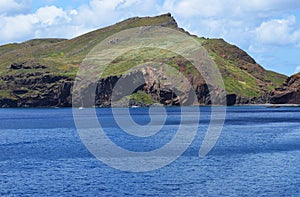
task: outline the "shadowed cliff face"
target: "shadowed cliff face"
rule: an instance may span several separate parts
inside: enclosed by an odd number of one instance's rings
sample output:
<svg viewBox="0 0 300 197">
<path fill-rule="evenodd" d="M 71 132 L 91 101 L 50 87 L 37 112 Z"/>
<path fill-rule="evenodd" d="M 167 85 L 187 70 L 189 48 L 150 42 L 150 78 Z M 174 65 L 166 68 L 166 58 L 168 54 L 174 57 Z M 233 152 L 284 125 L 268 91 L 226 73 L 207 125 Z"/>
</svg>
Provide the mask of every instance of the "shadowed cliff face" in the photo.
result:
<svg viewBox="0 0 300 197">
<path fill-rule="evenodd" d="M 279 89 L 274 90 L 286 80 L 286 76 L 266 70 L 255 62 L 246 52 L 233 45 L 229 44 L 221 39 L 209 39 L 192 36 L 187 32 L 179 27 L 170 13 L 155 17 L 131 18 L 108 27 L 91 32 L 69 40 L 63 39 L 37 39 L 18 44 L 11 44 L 0 46 L 0 107 L 48 107 L 52 106 L 63 107 L 70 107 L 72 103 L 72 96 L 76 106 L 85 105 L 80 97 L 71 93 L 79 66 L 86 56 L 99 42 L 116 33 L 129 28 L 145 26 L 161 26 L 171 28 L 185 33 L 200 43 L 207 51 L 209 55 L 221 72 L 225 86 L 228 105 L 241 104 L 257 104 L 271 102 L 299 102 L 296 83 L 294 90 L 286 87 L 294 87 L 291 78 Z M 122 105 L 139 105 L 143 106 L 155 103 L 169 106 L 178 105 L 191 105 L 196 104 L 211 105 L 211 93 L 218 93 L 219 90 L 206 83 L 201 75 L 195 71 L 187 61 L 181 57 L 159 51 L 146 51 L 142 59 L 133 52 L 118 58 L 111 64 L 105 77 L 100 79 L 96 84 L 91 84 L 89 88 L 95 89 L 96 98 L 88 98 L 97 106 L 110 108 L 112 99 Z M 176 69 L 186 77 L 187 81 L 178 84 L 170 77 L 165 69 L 146 67 L 135 72 L 127 73 L 115 68 L 129 68 L 144 61 L 149 61 L 168 65 Z M 123 86 L 115 91 L 115 98 L 111 98 L 118 79 L 125 79 L 129 85 L 131 79 L 140 81 L 138 86 L 133 90 Z M 130 97 L 133 92 L 134 96 Z"/>
<path fill-rule="evenodd" d="M 73 85 L 73 81 L 67 77 L 59 76 L 54 76 L 47 72 L 44 73 L 40 72 L 31 72 L 12 76 L 10 75 L 1 76 L 1 80 L 5 82 L 5 84 L 1 86 L 1 89 L 6 89 L 10 90 L 10 94 L 5 98 L 0 99 L 0 107 L 45 107 L 52 106 L 71 107 L 71 89 Z"/>
<path fill-rule="evenodd" d="M 126 102 L 121 101 L 122 98 L 140 92 L 144 92 L 149 95 L 153 103 L 161 104 L 167 106 L 171 106 L 182 105 L 186 106 L 196 104 L 211 104 L 209 88 L 202 80 L 188 79 L 191 81 L 178 81 L 179 85 L 172 81 L 171 77 L 164 73 L 163 69 L 158 70 L 152 67 L 144 67 L 143 69 L 120 76 L 110 76 L 99 80 L 94 84 L 89 84 L 84 88 L 80 90 L 80 94 L 72 91 L 74 84 L 73 80 L 67 77 L 57 76 L 53 76 L 48 73 L 42 73 L 38 72 L 34 73 L 17 75 L 13 77 L 11 76 L 3 76 L 2 78 L 6 83 L 8 89 L 12 90 L 12 98 L 8 98 L 0 99 L 0 107 L 7 107 L 71 107 L 72 105 L 75 107 L 89 107 L 93 106 L 102 107 L 112 107 L 112 102 L 116 103 L 115 106 L 130 106 L 134 105 L 147 106 L 147 104 L 139 102 L 133 99 Z M 233 94 L 227 97 L 229 104 L 235 104 L 236 97 Z M 119 80 L 122 80 L 122 84 L 115 87 Z M 94 97 L 91 93 L 95 93 Z M 112 96 L 114 91 L 114 98 Z M 73 95 L 73 103 L 72 102 Z"/>
<path fill-rule="evenodd" d="M 273 92 L 272 96 L 271 103 L 278 104 L 300 104 L 300 73 L 298 73 L 288 78 L 284 84 L 279 88 L 278 88 L 274 91 Z"/>
<path fill-rule="evenodd" d="M 209 102 L 209 92 L 206 84 L 202 83 L 194 84 L 191 86 L 188 82 L 180 81 L 181 85 L 176 85 L 168 80 L 169 76 L 164 74 L 164 70 L 160 69 L 158 70 L 152 67 L 145 67 L 141 69 L 121 76 L 113 76 L 102 79 L 93 84 L 89 84 L 86 88 L 80 89 L 81 93 L 74 91 L 73 100 L 73 105 L 77 107 L 89 107 L 92 105 L 96 105 L 97 107 L 126 106 L 131 106 L 135 105 L 142 106 L 148 106 L 149 103 L 140 102 L 134 98 L 137 97 L 130 98 L 131 95 L 141 95 L 150 99 L 150 104 L 160 104 L 167 106 L 173 106 L 180 105 L 187 106 L 195 104 L 199 101 L 201 104 L 205 104 L 205 102 Z M 95 98 L 91 97 L 91 93 L 95 92 Z M 129 97 L 127 100 L 123 98 Z M 142 92 L 146 94 L 141 94 Z M 139 98 L 143 100 L 144 98 Z"/>
</svg>

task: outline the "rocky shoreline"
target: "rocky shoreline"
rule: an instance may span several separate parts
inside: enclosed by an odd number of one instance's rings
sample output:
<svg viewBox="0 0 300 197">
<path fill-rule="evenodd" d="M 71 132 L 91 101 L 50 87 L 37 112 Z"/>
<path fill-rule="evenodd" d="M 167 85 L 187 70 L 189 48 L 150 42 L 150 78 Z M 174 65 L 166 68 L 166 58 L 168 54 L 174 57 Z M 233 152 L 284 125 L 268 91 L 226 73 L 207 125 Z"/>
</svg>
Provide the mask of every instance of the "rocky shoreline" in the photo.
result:
<svg viewBox="0 0 300 197">
<path fill-rule="evenodd" d="M 15 107 L 73 107 L 71 106 L 80 107 L 82 103 L 77 95 L 74 96 L 72 105 L 72 90 L 74 83 L 73 78 L 54 76 L 48 73 L 31 73 L 29 74 L 17 75 L 13 77 L 5 76 L 1 77 L 12 91 L 15 98 L 0 98 L 0 108 Z M 188 89 L 179 96 L 174 93 L 168 83 L 156 83 L 158 77 L 162 77 L 166 78 L 166 76 L 160 76 L 149 68 L 147 72 L 140 71 L 127 75 L 127 82 L 140 80 L 141 85 L 132 92 L 126 92 L 126 90 L 119 89 L 118 94 L 122 96 L 128 96 L 132 93 L 143 92 L 150 96 L 154 103 L 148 104 L 131 98 L 125 103 L 119 103 L 119 106 L 134 106 L 147 107 L 153 104 L 156 105 L 173 106 L 184 105 L 182 106 L 195 105 L 195 102 L 189 98 Z M 295 77 L 290 77 L 281 89 L 279 88 L 274 91 L 257 98 L 244 98 L 234 94 L 227 94 L 226 98 L 228 106 L 236 105 L 253 106 L 300 106 L 299 91 L 294 83 L 299 83 L 298 79 L 294 80 Z M 99 80 L 96 85 L 96 97 L 94 102 L 96 107 L 111 107 L 111 100 L 113 88 L 121 76 L 112 76 Z M 196 98 L 200 105 L 211 105 L 208 87 L 205 83 L 194 83 L 193 85 L 197 98 Z M 290 80 L 295 88 L 289 89 Z M 296 95 L 291 97 L 292 94 Z"/>
</svg>

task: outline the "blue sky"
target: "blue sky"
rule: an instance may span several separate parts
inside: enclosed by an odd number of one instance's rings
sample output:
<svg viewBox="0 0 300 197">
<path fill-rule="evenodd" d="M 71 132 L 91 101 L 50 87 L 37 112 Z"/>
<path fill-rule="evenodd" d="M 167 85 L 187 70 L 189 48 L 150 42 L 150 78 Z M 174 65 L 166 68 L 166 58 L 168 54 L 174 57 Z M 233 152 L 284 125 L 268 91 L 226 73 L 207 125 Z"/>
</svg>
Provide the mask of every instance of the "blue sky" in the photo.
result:
<svg viewBox="0 0 300 197">
<path fill-rule="evenodd" d="M 242 0 L 238 1 L 234 0 L 187 0 L 70 0 L 66 1 L 60 0 L 0 0 L 0 44 L 4 44 L 14 42 L 20 42 L 34 38 L 54 37 L 71 38 L 95 29 L 107 26 L 133 16 L 153 16 L 168 12 L 172 13 L 180 26 L 192 33 L 201 36 L 212 38 L 223 38 L 228 42 L 236 45 L 246 51 L 260 64 L 267 69 L 272 70 L 289 75 L 300 71 L 300 0 Z"/>
</svg>

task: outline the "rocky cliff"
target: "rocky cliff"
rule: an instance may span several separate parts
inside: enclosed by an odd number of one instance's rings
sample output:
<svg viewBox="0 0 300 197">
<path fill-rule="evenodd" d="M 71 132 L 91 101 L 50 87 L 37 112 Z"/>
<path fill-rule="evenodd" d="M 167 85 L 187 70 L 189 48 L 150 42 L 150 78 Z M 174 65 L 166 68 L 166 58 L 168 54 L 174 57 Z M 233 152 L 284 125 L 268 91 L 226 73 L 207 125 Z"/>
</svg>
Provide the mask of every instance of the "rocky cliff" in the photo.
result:
<svg viewBox="0 0 300 197">
<path fill-rule="evenodd" d="M 10 67 L 11 70 L 16 70 L 23 69 L 27 71 L 12 75 L 8 73 L 5 75 L 0 76 L 2 83 L 0 86 L 2 92 L 7 91 L 5 95 L 4 94 L 0 100 L 0 107 L 43 107 L 52 106 L 71 107 L 71 91 L 73 84 L 73 80 L 65 76 L 61 76 L 53 75 L 48 71 L 42 72 L 47 66 L 32 63 L 28 64 L 24 62 L 25 63 L 19 64 L 14 63 Z"/>
<path fill-rule="evenodd" d="M 276 104 L 300 104 L 300 73 L 298 73 L 288 78 L 284 84 L 279 88 L 276 88 L 272 93 L 271 103 Z"/>
</svg>

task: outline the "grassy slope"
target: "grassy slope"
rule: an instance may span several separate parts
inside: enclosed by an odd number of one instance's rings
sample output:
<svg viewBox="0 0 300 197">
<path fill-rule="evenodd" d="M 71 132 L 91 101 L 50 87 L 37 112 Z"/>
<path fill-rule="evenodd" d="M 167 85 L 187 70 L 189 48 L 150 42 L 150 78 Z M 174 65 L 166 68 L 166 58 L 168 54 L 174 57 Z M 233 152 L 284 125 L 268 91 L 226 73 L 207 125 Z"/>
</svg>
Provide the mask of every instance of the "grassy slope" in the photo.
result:
<svg viewBox="0 0 300 197">
<path fill-rule="evenodd" d="M 287 76 L 271 71 L 267 71 L 255 62 L 248 54 L 237 47 L 233 45 L 227 44 L 224 40 L 220 39 L 204 39 L 200 42 L 202 42 L 203 46 L 207 49 L 211 57 L 215 62 L 218 66 L 223 76 L 224 83 L 225 83 L 227 92 L 231 93 L 235 93 L 242 96 L 251 97 L 255 97 L 259 96 L 262 92 L 262 90 L 273 90 L 274 88 L 279 86 L 286 80 Z"/>
<path fill-rule="evenodd" d="M 96 46 L 99 42 L 117 32 L 130 28 L 142 26 L 153 25 L 157 25 L 168 22 L 171 18 L 167 15 L 163 15 L 158 17 L 132 18 L 116 24 L 112 26 L 97 30 L 75 38 L 70 40 L 60 40 L 60 42 L 48 42 L 48 39 L 39 39 L 40 43 L 30 46 L 27 42 L 20 44 L 8 44 L 0 47 L 0 71 L 7 71 L 9 65 L 13 62 L 21 62 L 31 60 L 42 63 L 46 64 L 51 65 L 50 71 L 54 72 L 56 74 L 75 74 L 75 70 L 69 70 L 70 66 L 76 66 L 78 67 L 84 58 L 92 48 Z"/>
<path fill-rule="evenodd" d="M 43 69 L 42 72 L 49 72 L 55 75 L 62 75 L 71 77 L 75 77 L 78 67 L 84 58 L 92 48 L 96 46 L 99 42 L 115 33 L 129 28 L 152 25 L 169 24 L 168 27 L 177 28 L 176 24 L 169 14 L 156 17 L 132 18 L 116 24 L 112 26 L 97 30 L 69 40 L 57 39 L 40 39 L 32 40 L 19 44 L 9 44 L 0 46 L 0 76 L 9 75 L 16 75 L 25 72 L 36 72 L 33 70 L 10 70 L 9 67 L 12 62 L 32 62 L 47 65 L 48 69 Z M 235 93 L 242 96 L 249 97 L 258 96 L 265 87 L 270 90 L 282 83 L 287 77 L 274 72 L 264 70 L 262 67 L 250 61 L 241 50 L 219 39 L 209 39 L 197 38 L 208 51 L 213 60 L 215 61 L 223 75 L 226 89 L 230 93 Z M 174 54 L 158 51 L 160 50 L 146 51 L 133 51 L 119 58 L 113 62 L 112 69 L 107 71 L 106 75 L 120 74 L 129 67 L 146 60 L 153 60 L 157 62 L 162 61 L 174 67 L 179 67 L 171 58 Z M 8 97 L 10 94 L 9 90 L 4 90 L 3 81 L 0 80 L 0 97 Z M 192 73 L 194 71 L 188 67 L 187 72 Z M 138 52 L 139 56 L 134 55 Z"/>
</svg>

